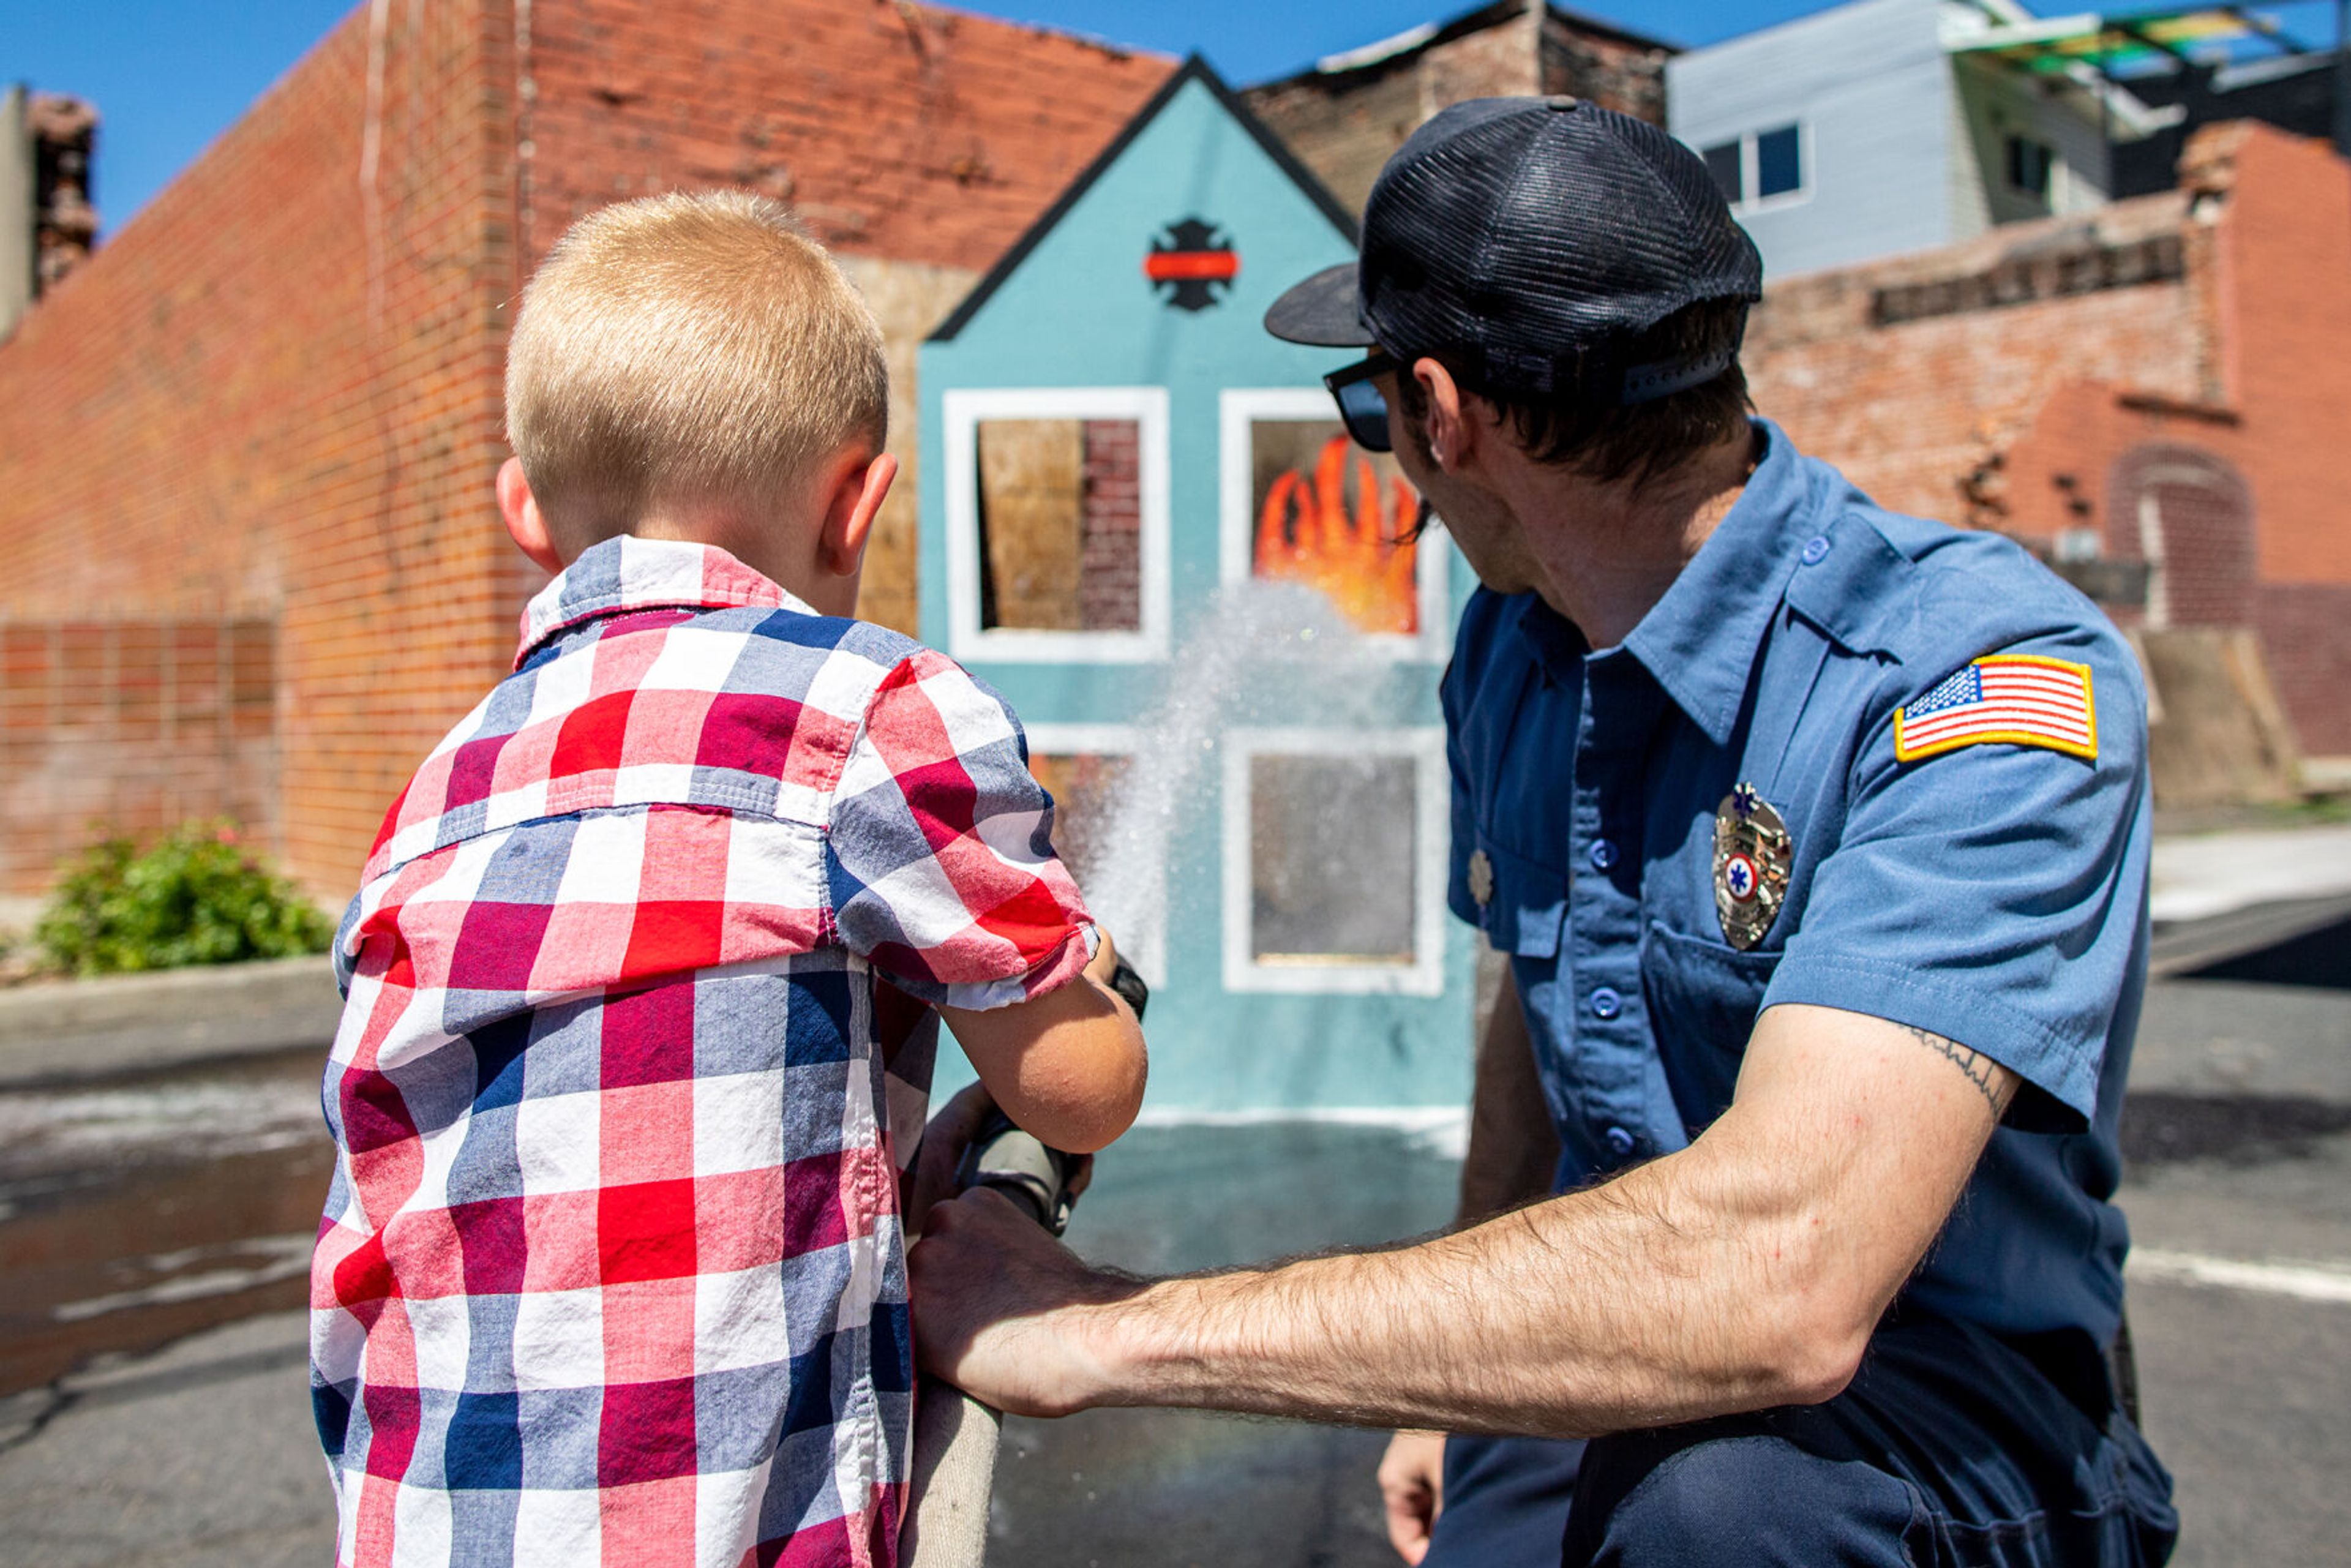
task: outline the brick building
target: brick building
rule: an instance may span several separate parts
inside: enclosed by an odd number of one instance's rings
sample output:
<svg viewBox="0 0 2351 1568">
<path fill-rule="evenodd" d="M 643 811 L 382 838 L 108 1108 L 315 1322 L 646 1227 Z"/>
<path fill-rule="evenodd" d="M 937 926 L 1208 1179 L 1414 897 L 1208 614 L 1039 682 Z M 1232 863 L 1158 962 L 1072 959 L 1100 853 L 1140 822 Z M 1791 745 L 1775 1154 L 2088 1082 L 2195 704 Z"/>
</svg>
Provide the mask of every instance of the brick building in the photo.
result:
<svg viewBox="0 0 2351 1568">
<path fill-rule="evenodd" d="M 425 7 L 371 0 L 319 46 L 138 219 L 38 301 L 0 350 L 0 514 L 16 553 L 0 593 L 0 892 L 34 890 L 100 822 L 142 833 L 193 816 L 238 817 L 322 894 L 340 894 L 407 769 L 509 659 L 515 611 L 538 582 L 493 517 L 507 301 L 570 217 L 609 199 L 675 185 L 745 184 L 789 200 L 845 258 L 889 333 L 899 453 L 915 457 L 914 346 L 1171 72 L 1173 61 L 895 0 L 457 0 Z M 2322 144 L 2241 124 L 2198 133 L 2179 189 L 1917 255 L 1772 282 L 1747 356 L 1761 405 L 1891 506 L 2025 537 L 2142 633 L 2176 755 L 2250 749 L 2351 759 L 2351 540 L 2332 463 L 2351 402 L 2351 178 Z M 1345 202 L 1359 203 L 1378 166 L 1425 116 L 1460 96 L 1568 90 L 1660 120 L 1668 47 L 1537 2 L 1506 0 L 1244 95 Z M 915 473 L 905 475 L 881 525 L 867 577 L 867 613 L 910 631 L 916 623 Z M 2165 673 L 2201 636 L 2229 668 L 2200 702 L 2254 712 L 2235 737 L 2186 739 L 2196 672 Z"/>
<path fill-rule="evenodd" d="M 1768 282 L 1745 352 L 1759 404 L 1888 506 L 2025 538 L 2137 635 L 2158 695 L 2158 792 L 2171 804 L 2286 790 L 2300 761 L 2310 780 L 2351 783 L 2351 528 L 2333 466 L 2351 407 L 2351 172 L 2325 143 L 2247 122 L 2205 128 L 2187 144 L 2178 188 L 2059 218 L 2010 225 L 1953 246 Z M 1545 5 L 1508 0 L 1245 94 L 1342 198 L 1359 205 L 1380 165 L 1429 113 L 1459 97 L 1503 91 L 1568 91 L 1662 122 L 1670 48 Z"/>
<path fill-rule="evenodd" d="M 1322 60 L 1315 68 L 1249 89 L 1242 95 L 1251 110 L 1287 142 L 1343 202 L 1359 210 L 1381 167 L 1417 126 L 1447 104 L 1479 96 L 1568 93 L 1662 125 L 1666 119 L 1666 62 L 1676 51 L 1670 45 L 1541 0 L 1499 0 L 1452 18 Z"/>
<path fill-rule="evenodd" d="M 101 822 L 140 832 L 215 812 L 245 820 L 321 894 L 344 891 L 387 803 L 418 758 L 507 664 L 517 608 L 538 582 L 496 525 L 488 484 L 503 455 L 499 395 L 509 299 L 570 218 L 605 201 L 678 185 L 745 184 L 787 200 L 845 257 L 889 333 L 902 452 L 911 455 L 915 344 L 1169 73 L 1174 62 L 899 0 L 455 0 L 423 7 L 373 0 L 343 22 L 123 232 L 32 309 L 0 352 L 0 518 L 12 549 L 0 614 L 0 891 L 33 889 Z M 869 614 L 914 625 L 914 474 L 881 523 L 867 580 Z"/>
<path fill-rule="evenodd" d="M 2339 462 L 2351 411 L 2351 170 L 2325 143 L 2244 122 L 2207 128 L 2188 144 L 2177 190 L 2114 204 L 2086 216 L 2006 227 L 1961 246 L 1773 284 L 1750 326 L 1747 361 L 1759 405 L 1888 507 L 2011 533 L 2032 544 L 2142 637 L 2160 703 L 2167 661 L 2189 658 L 2197 637 L 2250 631 L 2266 670 L 2240 671 L 2224 700 L 2261 709 L 2272 681 L 2294 746 L 2322 777 L 2340 774 L 2351 748 L 2351 534 Z M 2265 720 L 2236 737 L 2209 730 L 2205 747 L 2279 746 Z M 2226 784 L 2179 775 L 2177 798 Z M 2161 756 L 2164 727 L 2190 717 L 2178 702 L 2157 727 Z"/>
</svg>

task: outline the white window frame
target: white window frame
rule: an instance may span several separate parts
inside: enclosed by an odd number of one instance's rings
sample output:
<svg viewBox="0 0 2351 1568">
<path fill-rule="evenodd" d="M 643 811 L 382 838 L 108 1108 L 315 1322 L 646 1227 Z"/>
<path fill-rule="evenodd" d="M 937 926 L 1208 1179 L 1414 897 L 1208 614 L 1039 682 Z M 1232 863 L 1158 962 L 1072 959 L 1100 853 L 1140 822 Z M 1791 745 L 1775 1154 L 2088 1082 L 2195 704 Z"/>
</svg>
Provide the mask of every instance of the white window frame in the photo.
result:
<svg viewBox="0 0 2351 1568">
<path fill-rule="evenodd" d="M 1111 927 L 1111 936 L 1150 986 L 1164 986 L 1167 973 L 1168 840 L 1165 823 L 1132 849 L 1144 859 L 1141 877 L 1154 889 L 1160 919 L 1157 927 L 1134 930 Z M 1023 726 L 1029 755 L 1118 757 L 1127 758 L 1130 768 L 1138 764 L 1143 749 L 1143 734 L 1136 727 L 1122 725 L 1061 724 L 1050 722 Z"/>
<path fill-rule="evenodd" d="M 1257 421 L 1336 423 L 1340 413 L 1326 388 L 1228 388 L 1219 393 L 1219 581 L 1229 588 L 1253 579 L 1256 519 L 1252 507 L 1253 455 L 1251 427 Z M 1374 653 L 1390 660 L 1441 663 L 1450 655 L 1449 583 L 1451 548 L 1439 527 L 1422 536 L 1415 560 L 1420 630 L 1416 633 L 1364 633 L 1364 642 Z"/>
<path fill-rule="evenodd" d="M 1029 664 L 1142 664 L 1167 659 L 1171 620 L 1168 392 L 1162 386 L 947 390 L 942 399 L 949 654 L 964 661 Z M 989 420 L 1125 420 L 1138 426 L 1139 627 L 1129 632 L 982 627 L 977 426 Z"/>
<path fill-rule="evenodd" d="M 1222 971 L 1226 991 L 1238 993 L 1401 995 L 1436 998 L 1444 992 L 1446 900 L 1450 825 L 1449 779 L 1442 726 L 1383 728 L 1236 727 L 1224 731 L 1222 738 Z M 1413 954 L 1411 963 L 1323 965 L 1259 962 L 1253 955 L 1253 894 L 1250 795 L 1251 762 L 1259 755 L 1360 758 L 1366 755 L 1406 757 L 1416 763 Z"/>
<path fill-rule="evenodd" d="M 1741 200 L 1729 204 L 1731 212 L 1741 216 L 1800 205 L 1811 199 L 1814 189 L 1815 159 L 1812 123 L 1808 118 L 1800 117 L 1729 136 L 1714 135 L 1691 144 L 1702 158 L 1706 150 L 1735 140 L 1740 150 Z M 1760 135 L 1785 129 L 1792 124 L 1797 131 L 1800 180 L 1796 189 L 1766 198 L 1758 195 L 1760 165 L 1759 146 Z"/>
</svg>

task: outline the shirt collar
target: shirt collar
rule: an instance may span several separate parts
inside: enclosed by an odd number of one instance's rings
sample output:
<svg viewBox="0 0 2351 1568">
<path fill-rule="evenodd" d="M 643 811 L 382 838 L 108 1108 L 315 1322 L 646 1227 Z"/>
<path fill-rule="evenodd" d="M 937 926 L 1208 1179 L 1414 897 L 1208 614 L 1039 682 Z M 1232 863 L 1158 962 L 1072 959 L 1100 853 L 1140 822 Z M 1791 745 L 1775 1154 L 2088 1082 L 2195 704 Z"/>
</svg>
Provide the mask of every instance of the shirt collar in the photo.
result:
<svg viewBox="0 0 2351 1568">
<path fill-rule="evenodd" d="M 623 534 L 591 546 L 531 599 L 521 618 L 517 668 L 540 646 L 561 632 L 602 616 L 655 609 L 713 610 L 743 607 L 783 608 L 811 615 L 816 612 L 784 589 L 717 547 L 682 541 L 644 539 Z"/>
<path fill-rule="evenodd" d="M 1758 648 L 1795 570 L 1814 534 L 1806 469 L 1783 433 L 1768 420 L 1753 422 L 1766 442 L 1763 456 L 1731 508 L 1663 596 L 1625 639 L 1624 646 L 1715 745 L 1727 745 L 1734 730 Z"/>
</svg>

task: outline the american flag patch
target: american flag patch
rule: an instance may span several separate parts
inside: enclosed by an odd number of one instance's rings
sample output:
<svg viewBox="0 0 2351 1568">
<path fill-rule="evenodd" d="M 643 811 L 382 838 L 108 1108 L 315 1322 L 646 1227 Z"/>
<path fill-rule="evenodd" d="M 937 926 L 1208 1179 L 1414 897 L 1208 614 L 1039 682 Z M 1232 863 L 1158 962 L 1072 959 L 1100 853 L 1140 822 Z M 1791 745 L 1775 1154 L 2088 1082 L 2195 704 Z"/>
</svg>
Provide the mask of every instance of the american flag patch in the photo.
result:
<svg viewBox="0 0 2351 1568">
<path fill-rule="evenodd" d="M 1973 661 L 1894 716 L 1896 760 L 1907 762 L 1974 744 L 2002 743 L 2048 747 L 2095 761 L 2097 752 L 2092 673 L 2087 665 L 2032 655 L 1995 655 Z"/>
</svg>

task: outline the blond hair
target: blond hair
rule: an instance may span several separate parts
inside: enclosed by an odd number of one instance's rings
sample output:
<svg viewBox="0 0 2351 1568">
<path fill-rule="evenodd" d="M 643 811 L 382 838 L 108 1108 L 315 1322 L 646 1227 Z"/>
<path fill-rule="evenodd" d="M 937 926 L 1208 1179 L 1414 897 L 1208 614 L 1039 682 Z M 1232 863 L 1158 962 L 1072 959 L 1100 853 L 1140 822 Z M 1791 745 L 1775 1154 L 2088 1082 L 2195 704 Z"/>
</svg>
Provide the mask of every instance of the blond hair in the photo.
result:
<svg viewBox="0 0 2351 1568">
<path fill-rule="evenodd" d="M 508 436 L 551 532 L 568 552 L 626 530 L 651 507 L 719 507 L 758 515 L 793 499 L 824 459 L 862 437 L 878 453 L 886 436 L 888 388 L 882 333 L 871 311 L 831 257 L 779 204 L 740 191 L 666 193 L 610 205 L 578 221 L 559 240 L 526 287 L 508 350 L 505 392 Z"/>
</svg>

